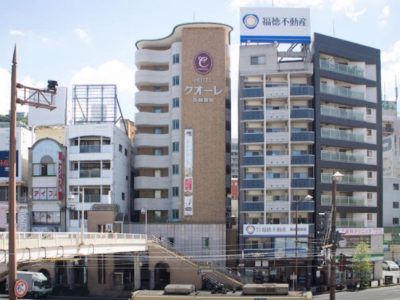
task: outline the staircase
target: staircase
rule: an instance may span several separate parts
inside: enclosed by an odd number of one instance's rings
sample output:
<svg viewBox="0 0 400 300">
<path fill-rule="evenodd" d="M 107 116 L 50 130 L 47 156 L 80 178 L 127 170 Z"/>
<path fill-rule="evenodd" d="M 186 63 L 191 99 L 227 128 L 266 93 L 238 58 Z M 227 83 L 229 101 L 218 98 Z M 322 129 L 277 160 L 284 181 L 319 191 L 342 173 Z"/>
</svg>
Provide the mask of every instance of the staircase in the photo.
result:
<svg viewBox="0 0 400 300">
<path fill-rule="evenodd" d="M 183 254 L 176 251 L 172 245 L 166 241 L 163 241 L 155 237 L 149 236 L 148 239 L 148 247 L 157 247 L 157 250 L 166 252 L 170 255 L 184 263 L 189 266 L 194 270 L 198 272 L 199 276 L 214 289 L 218 290 L 223 289 L 240 289 L 243 284 L 241 281 L 240 277 L 235 274 L 237 273 L 230 269 L 225 267 L 212 264 L 204 264 L 195 261 L 191 258 Z"/>
</svg>

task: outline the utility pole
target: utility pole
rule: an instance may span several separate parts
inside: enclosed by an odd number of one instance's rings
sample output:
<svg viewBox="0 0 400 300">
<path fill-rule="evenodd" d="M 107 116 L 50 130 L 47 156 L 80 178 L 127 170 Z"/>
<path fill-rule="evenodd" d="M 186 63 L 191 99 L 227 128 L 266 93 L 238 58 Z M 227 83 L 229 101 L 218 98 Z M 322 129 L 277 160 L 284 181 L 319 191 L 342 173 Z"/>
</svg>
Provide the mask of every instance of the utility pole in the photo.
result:
<svg viewBox="0 0 400 300">
<path fill-rule="evenodd" d="M 336 229 L 336 184 L 344 175 L 339 172 L 335 172 L 332 177 L 332 203 L 331 226 L 331 232 L 330 236 L 331 252 L 330 278 L 330 289 L 329 296 L 330 294 L 329 300 L 335 300 L 336 280 L 336 243 L 335 239 Z"/>
<path fill-rule="evenodd" d="M 11 85 L 10 120 L 9 154 L 9 167 L 8 198 L 9 213 L 8 228 L 9 249 L 8 250 L 9 290 L 9 300 L 16 300 L 15 289 L 14 289 L 17 278 L 17 255 L 16 251 L 17 245 L 16 206 L 16 158 L 16 104 L 26 104 L 38 108 L 46 108 L 50 110 L 55 109 L 54 102 L 54 98 L 56 91 L 57 82 L 52 80 L 48 80 L 48 87 L 44 90 L 25 86 L 21 84 L 17 83 L 17 50 L 15 45 L 12 60 Z M 23 91 L 21 99 L 17 97 L 17 88 Z"/>
</svg>

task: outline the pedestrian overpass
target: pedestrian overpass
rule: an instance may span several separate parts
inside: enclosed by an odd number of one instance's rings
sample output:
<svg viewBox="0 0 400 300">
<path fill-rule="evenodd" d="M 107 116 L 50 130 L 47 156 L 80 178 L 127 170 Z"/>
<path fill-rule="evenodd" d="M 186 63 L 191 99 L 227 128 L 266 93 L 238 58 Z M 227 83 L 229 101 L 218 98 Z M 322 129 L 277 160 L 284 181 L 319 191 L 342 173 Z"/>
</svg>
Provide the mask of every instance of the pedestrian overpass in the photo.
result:
<svg viewBox="0 0 400 300">
<path fill-rule="evenodd" d="M 122 252 L 132 252 L 147 251 L 147 246 L 146 235 L 138 234 L 108 233 L 95 233 L 59 232 L 17 232 L 16 237 L 16 257 L 17 263 L 27 263 L 44 260 L 63 260 L 80 256 L 84 256 Z M 8 232 L 0 232 L 0 273 L 7 271 L 8 260 L 9 238 Z"/>
</svg>

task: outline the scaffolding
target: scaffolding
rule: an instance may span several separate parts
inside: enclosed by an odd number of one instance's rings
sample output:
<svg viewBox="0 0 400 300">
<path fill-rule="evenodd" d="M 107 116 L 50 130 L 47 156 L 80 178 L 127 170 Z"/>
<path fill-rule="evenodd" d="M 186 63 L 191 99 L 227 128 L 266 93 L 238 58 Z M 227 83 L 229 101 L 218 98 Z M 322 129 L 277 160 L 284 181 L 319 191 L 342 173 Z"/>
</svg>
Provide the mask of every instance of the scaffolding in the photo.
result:
<svg viewBox="0 0 400 300">
<path fill-rule="evenodd" d="M 74 85 L 72 99 L 73 97 L 72 119 L 74 124 L 87 123 L 97 123 L 112 122 L 116 124 L 121 121 L 122 122 L 126 132 L 128 132 L 126 127 L 121 108 L 118 101 L 117 92 L 117 86 L 114 84 L 92 84 L 88 85 Z"/>
</svg>

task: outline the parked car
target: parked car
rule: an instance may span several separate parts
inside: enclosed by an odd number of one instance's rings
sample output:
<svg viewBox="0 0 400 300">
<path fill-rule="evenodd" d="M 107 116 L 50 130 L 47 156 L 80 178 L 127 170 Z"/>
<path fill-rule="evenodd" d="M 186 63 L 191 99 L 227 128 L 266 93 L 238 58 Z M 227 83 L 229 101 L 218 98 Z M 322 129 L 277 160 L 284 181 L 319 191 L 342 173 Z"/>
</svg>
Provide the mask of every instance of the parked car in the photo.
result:
<svg viewBox="0 0 400 300">
<path fill-rule="evenodd" d="M 384 260 L 382 264 L 383 271 L 384 270 L 393 271 L 397 271 L 399 270 L 399 266 L 393 261 L 388 260 Z"/>
</svg>

